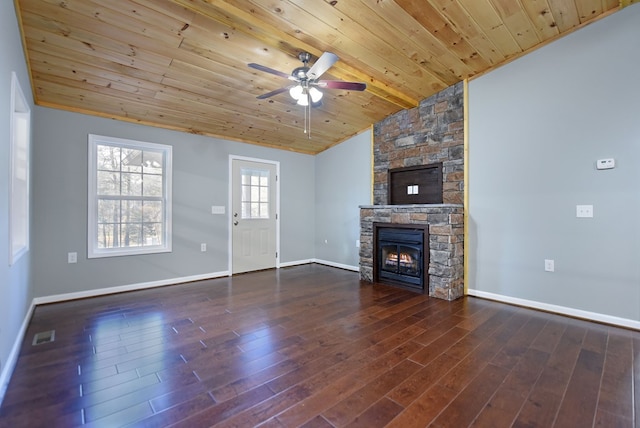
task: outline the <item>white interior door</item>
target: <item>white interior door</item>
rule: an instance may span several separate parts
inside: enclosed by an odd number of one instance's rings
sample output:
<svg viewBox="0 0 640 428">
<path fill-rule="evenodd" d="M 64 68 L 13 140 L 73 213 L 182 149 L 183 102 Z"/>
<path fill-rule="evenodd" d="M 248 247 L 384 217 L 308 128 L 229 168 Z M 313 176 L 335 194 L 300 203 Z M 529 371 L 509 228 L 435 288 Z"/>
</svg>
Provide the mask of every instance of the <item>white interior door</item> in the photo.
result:
<svg viewBox="0 0 640 428">
<path fill-rule="evenodd" d="M 231 205 L 232 253 L 232 266 L 231 270 L 233 274 L 276 267 L 277 251 L 277 165 L 272 163 L 265 163 L 242 159 L 232 159 L 231 193 L 232 197 Z"/>
</svg>

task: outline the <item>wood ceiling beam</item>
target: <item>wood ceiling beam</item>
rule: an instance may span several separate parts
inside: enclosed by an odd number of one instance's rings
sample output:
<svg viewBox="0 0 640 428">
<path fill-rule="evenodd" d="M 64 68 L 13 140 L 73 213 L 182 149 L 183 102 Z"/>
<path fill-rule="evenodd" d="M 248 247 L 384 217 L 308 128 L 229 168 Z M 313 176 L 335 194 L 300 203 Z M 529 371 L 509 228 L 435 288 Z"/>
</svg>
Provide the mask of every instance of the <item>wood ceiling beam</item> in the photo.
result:
<svg viewBox="0 0 640 428">
<path fill-rule="evenodd" d="M 206 16 L 240 31 L 267 45 L 280 50 L 285 45 L 296 46 L 318 57 L 322 55 L 323 51 L 301 40 L 296 38 L 277 28 L 262 21 L 251 14 L 240 9 L 224 1 L 202 0 L 224 14 L 215 15 L 208 9 L 200 7 L 195 3 L 189 0 L 174 0 L 174 2 L 188 9 Z M 372 94 L 398 106 L 406 110 L 419 106 L 419 100 L 391 87 L 360 70 L 348 65 L 343 61 L 338 61 L 331 70 L 331 74 L 342 80 L 358 80 L 367 83 L 367 91 Z"/>
</svg>

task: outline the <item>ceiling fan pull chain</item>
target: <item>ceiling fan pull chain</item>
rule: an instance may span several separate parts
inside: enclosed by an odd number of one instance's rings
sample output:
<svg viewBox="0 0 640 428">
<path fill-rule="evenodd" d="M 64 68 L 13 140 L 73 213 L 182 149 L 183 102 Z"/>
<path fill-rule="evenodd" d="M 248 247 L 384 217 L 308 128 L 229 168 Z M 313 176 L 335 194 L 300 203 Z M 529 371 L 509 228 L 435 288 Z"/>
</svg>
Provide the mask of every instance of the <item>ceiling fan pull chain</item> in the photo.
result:
<svg viewBox="0 0 640 428">
<path fill-rule="evenodd" d="M 306 113 L 307 106 L 304 106 L 304 133 L 307 134 L 307 111 Z"/>
<path fill-rule="evenodd" d="M 308 113 L 308 139 L 311 139 L 311 102 L 310 95 L 311 94 L 307 93 L 308 101 L 307 109 Z"/>
</svg>

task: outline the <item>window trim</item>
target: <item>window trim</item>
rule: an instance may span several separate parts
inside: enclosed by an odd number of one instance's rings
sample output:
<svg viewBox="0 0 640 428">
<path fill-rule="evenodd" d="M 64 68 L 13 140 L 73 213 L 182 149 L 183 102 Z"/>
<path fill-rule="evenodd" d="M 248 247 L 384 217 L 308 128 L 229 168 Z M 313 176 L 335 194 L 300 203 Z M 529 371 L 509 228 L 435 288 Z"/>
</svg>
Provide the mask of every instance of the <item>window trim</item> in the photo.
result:
<svg viewBox="0 0 640 428">
<path fill-rule="evenodd" d="M 121 138 L 89 134 L 88 139 L 88 216 L 87 239 L 87 255 L 88 259 L 95 258 L 163 253 L 172 252 L 172 146 L 154 143 Z M 97 235 L 97 207 L 98 203 L 97 186 L 97 145 L 108 145 L 141 150 L 149 149 L 163 152 L 164 164 L 163 172 L 164 216 L 163 228 L 164 232 L 163 237 L 164 244 L 148 246 L 123 248 L 98 248 Z"/>
<path fill-rule="evenodd" d="M 9 237 L 8 242 L 9 266 L 13 265 L 30 250 L 30 168 L 31 156 L 30 152 L 31 140 L 31 111 L 16 74 L 11 72 L 10 126 L 9 157 L 9 190 L 10 194 L 9 201 Z M 17 195 L 18 191 L 23 191 L 17 188 L 17 170 L 19 165 L 18 152 L 18 142 L 16 138 L 16 121 L 19 116 L 24 116 L 27 122 L 26 151 L 26 158 L 23 165 L 25 169 L 25 180 L 24 193 L 20 199 Z M 16 231 L 16 204 L 23 199 L 26 220 L 23 231 Z M 25 243 L 15 250 L 14 245 L 17 238 L 16 233 L 25 234 L 19 239 Z"/>
</svg>

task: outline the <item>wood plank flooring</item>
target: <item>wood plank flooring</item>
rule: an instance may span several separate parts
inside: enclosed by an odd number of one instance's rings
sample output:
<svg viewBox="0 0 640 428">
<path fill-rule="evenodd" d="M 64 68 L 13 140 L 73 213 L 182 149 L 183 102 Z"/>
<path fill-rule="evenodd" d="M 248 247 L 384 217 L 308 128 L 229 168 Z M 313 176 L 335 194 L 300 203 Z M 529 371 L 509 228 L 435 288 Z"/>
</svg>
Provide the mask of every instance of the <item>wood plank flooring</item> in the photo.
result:
<svg viewBox="0 0 640 428">
<path fill-rule="evenodd" d="M 117 427 L 121 426 L 144 427 L 426 427 L 631 427 L 638 426 L 639 399 L 633 394 L 640 379 L 640 332 L 622 329 L 469 297 L 447 302 L 388 286 L 359 283 L 358 273 L 313 264 L 49 305 L 37 306 L 25 338 L 18 362 L 0 411 L 0 427 Z M 55 329 L 55 342 L 31 346 L 34 333 Z"/>
</svg>

